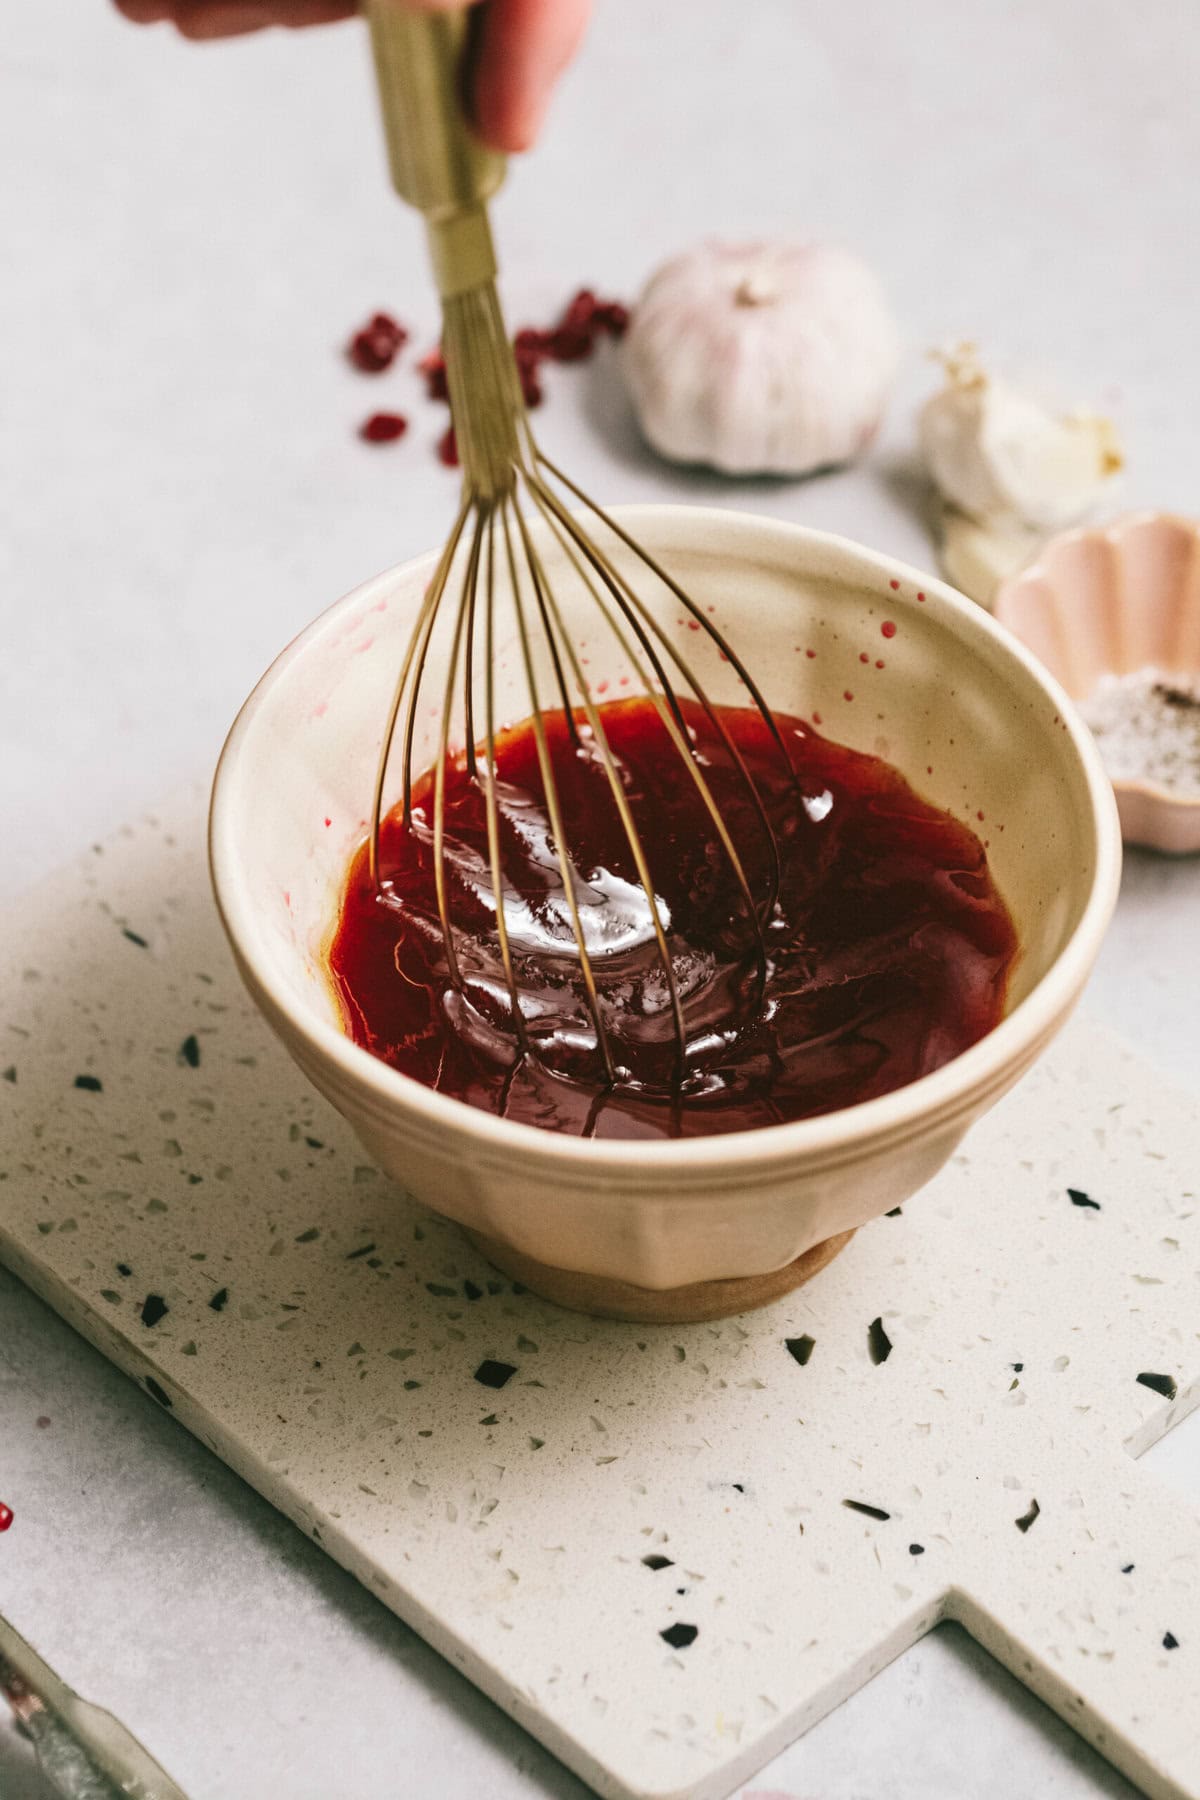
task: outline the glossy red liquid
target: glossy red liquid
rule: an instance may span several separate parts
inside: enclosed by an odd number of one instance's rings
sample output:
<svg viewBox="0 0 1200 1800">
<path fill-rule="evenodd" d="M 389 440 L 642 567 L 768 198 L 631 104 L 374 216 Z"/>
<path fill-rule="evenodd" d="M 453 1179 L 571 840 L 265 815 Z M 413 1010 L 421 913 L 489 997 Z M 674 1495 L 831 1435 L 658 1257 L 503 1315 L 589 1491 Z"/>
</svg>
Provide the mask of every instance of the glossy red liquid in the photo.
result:
<svg viewBox="0 0 1200 1800">
<path fill-rule="evenodd" d="M 787 759 L 754 709 L 720 709 L 721 721 L 749 768 L 779 843 L 781 874 L 776 914 L 767 925 L 765 987 L 744 898 L 697 788 L 648 699 L 607 703 L 600 712 L 642 838 L 684 1006 L 689 1047 L 683 1080 L 650 907 L 585 721 L 576 742 L 562 712 L 545 720 L 583 924 L 620 1082 L 605 1086 L 546 812 L 533 728 L 528 720 L 496 740 L 505 914 L 530 1053 L 521 1054 L 499 946 L 488 854 L 484 790 L 458 762 L 446 770 L 446 890 L 462 985 L 450 981 L 434 887 L 432 771 L 415 784 L 411 828 L 393 813 L 381 836 L 382 896 L 372 886 L 364 845 L 350 868 L 329 958 L 350 1036 L 399 1070 L 444 1093 L 517 1121 L 576 1134 L 649 1138 L 737 1131 L 816 1115 L 887 1093 L 943 1065 L 998 1023 L 1018 941 L 979 840 L 966 826 L 919 798 L 891 765 L 832 743 L 798 720 L 776 717 Z M 770 887 L 769 843 L 744 779 L 703 711 L 688 706 L 685 716 L 756 899 Z"/>
</svg>

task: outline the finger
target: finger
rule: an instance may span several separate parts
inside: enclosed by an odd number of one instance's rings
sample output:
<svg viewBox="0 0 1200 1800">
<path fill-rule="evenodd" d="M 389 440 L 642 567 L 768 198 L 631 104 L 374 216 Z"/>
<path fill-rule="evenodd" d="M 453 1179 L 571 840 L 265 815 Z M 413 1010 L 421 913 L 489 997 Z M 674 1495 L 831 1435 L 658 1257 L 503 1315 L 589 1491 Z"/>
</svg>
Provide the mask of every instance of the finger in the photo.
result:
<svg viewBox="0 0 1200 1800">
<path fill-rule="evenodd" d="M 134 23 L 145 24 L 171 19 L 185 37 L 196 39 L 214 38 L 242 34 L 274 24 L 298 27 L 330 22 L 352 16 L 358 10 L 354 0 L 174 0 L 116 0 L 117 9 Z"/>
<path fill-rule="evenodd" d="M 269 5 L 251 3 L 247 0 L 177 0 L 172 10 L 176 27 L 184 37 L 195 40 L 213 39 L 245 34 L 262 29 L 273 21 Z"/>
<path fill-rule="evenodd" d="M 482 10 L 474 89 L 474 113 L 480 134 L 495 148 L 512 153 L 525 150 L 535 142 L 556 81 L 572 58 L 582 38 L 590 11 L 590 0 L 491 0 Z"/>
<path fill-rule="evenodd" d="M 168 20 L 173 22 L 183 36 L 194 40 L 238 35 L 260 29 L 274 21 L 272 6 L 252 0 L 116 0 L 117 9 L 127 18 L 136 24 L 150 24 Z"/>
<path fill-rule="evenodd" d="M 133 22 L 141 24 L 158 22 L 171 16 L 173 9 L 168 0 L 115 0 L 117 8 L 122 14 Z"/>
<path fill-rule="evenodd" d="M 270 7 L 274 22 L 290 28 L 298 28 L 337 21 L 353 16 L 359 10 L 354 0 L 290 0 L 290 3 L 275 4 Z"/>
</svg>

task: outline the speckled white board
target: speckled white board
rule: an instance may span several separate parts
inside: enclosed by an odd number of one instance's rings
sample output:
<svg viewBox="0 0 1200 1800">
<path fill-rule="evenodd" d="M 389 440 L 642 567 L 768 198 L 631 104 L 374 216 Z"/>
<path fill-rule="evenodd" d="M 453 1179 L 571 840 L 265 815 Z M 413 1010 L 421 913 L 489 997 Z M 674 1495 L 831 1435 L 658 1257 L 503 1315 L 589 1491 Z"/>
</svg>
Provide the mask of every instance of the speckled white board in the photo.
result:
<svg viewBox="0 0 1200 1800">
<path fill-rule="evenodd" d="M 593 1323 L 513 1290 L 447 1226 L 390 1187 L 278 1049 L 240 991 L 208 894 L 198 792 L 97 849 L 7 919 L 0 948 L 0 1257 L 153 1395 L 604 1795 L 722 1797 L 941 1618 L 955 1617 L 1151 1796 L 1200 1796 L 1200 1517 L 1131 1461 L 1200 1394 L 1200 1133 L 1194 1113 L 1118 1045 L 1078 1023 L 923 1194 L 865 1231 L 814 1284 L 759 1314 L 688 1329 Z"/>
</svg>

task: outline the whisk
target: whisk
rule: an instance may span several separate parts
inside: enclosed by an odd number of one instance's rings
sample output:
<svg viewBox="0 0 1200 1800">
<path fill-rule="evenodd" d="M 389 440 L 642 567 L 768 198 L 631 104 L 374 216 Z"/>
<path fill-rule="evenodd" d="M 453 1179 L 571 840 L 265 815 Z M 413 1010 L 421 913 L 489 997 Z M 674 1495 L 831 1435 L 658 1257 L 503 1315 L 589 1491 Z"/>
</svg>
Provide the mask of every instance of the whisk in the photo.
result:
<svg viewBox="0 0 1200 1800">
<path fill-rule="evenodd" d="M 433 774 L 432 851 L 435 892 L 449 982 L 461 993 L 464 980 L 450 914 L 446 832 L 446 776 L 453 720 L 461 718 L 466 772 L 482 787 L 498 946 L 519 1050 L 532 1053 L 504 903 L 495 693 L 497 588 L 505 586 L 515 622 L 549 825 L 603 1083 L 612 1089 L 626 1077 L 606 1023 L 596 976 L 604 952 L 588 945 L 544 717 L 546 696 L 536 668 L 540 659 L 575 744 L 586 723 L 589 752 L 600 760 L 646 900 L 674 1031 L 677 1080 L 682 1081 L 688 1056 L 688 1026 L 658 894 L 592 684 L 550 578 L 541 541 L 593 600 L 700 796 L 735 879 L 751 934 L 758 992 L 767 976 L 765 927 L 777 904 L 780 862 L 772 825 L 745 763 L 689 660 L 685 660 L 639 590 L 641 577 L 661 584 L 732 666 L 786 761 L 782 737 L 758 686 L 726 638 L 662 565 L 537 448 L 495 286 L 497 269 L 486 204 L 503 179 L 504 159 L 475 141 L 464 120 L 458 95 L 468 26 L 462 12 L 415 13 L 393 0 L 368 0 L 367 7 L 393 181 L 400 195 L 423 213 L 443 317 L 443 350 L 462 474 L 461 502 L 403 658 L 383 737 L 371 811 L 370 872 L 381 893 L 380 829 L 396 733 L 401 734 L 403 823 L 411 829 L 418 708 L 435 626 L 447 605 L 449 645 Z M 736 769 L 765 835 L 767 879 L 757 896 L 699 758 L 680 701 L 681 690 L 695 698 Z"/>
</svg>

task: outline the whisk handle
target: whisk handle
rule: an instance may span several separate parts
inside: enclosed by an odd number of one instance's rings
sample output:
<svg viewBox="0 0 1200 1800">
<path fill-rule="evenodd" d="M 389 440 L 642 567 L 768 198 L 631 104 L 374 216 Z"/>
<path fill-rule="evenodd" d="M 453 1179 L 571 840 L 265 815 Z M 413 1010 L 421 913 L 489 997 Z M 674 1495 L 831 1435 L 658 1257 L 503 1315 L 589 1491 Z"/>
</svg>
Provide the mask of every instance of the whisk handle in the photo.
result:
<svg viewBox="0 0 1200 1800">
<path fill-rule="evenodd" d="M 365 0 L 370 30 L 392 179 L 399 194 L 424 215 L 429 228 L 435 273 L 443 298 L 493 280 L 496 270 L 485 206 L 504 178 L 505 158 L 481 144 L 471 132 L 464 113 L 461 88 L 462 66 L 469 25 L 466 10 L 413 11 L 399 0 Z"/>
</svg>

